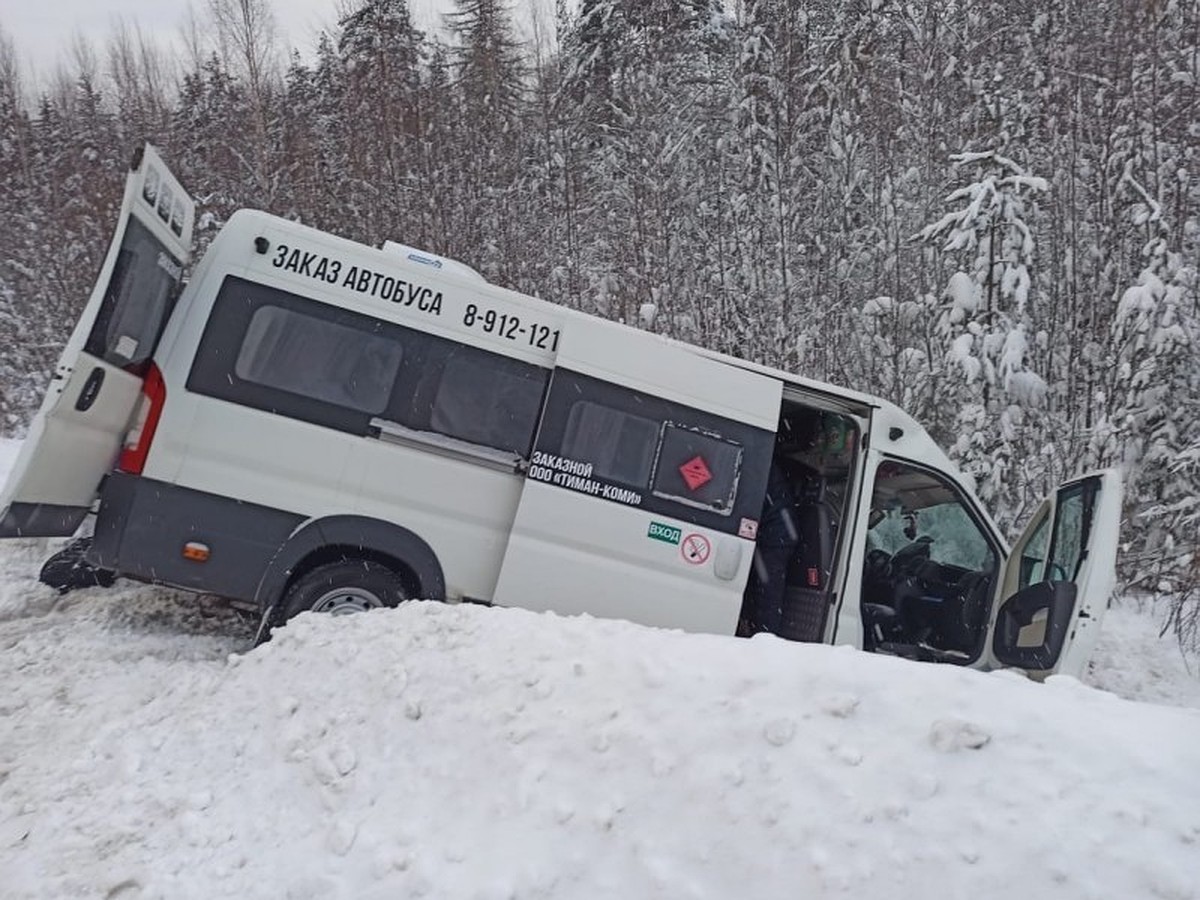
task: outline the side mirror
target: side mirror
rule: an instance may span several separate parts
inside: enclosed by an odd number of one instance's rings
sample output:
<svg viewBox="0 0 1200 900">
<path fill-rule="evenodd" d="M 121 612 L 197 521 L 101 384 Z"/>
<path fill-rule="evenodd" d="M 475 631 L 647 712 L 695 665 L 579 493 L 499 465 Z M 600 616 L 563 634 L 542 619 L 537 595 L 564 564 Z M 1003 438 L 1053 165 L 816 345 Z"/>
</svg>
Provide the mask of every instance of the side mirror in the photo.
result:
<svg viewBox="0 0 1200 900">
<path fill-rule="evenodd" d="M 1046 670 L 1054 667 L 1064 646 L 1074 609 L 1077 592 L 1076 583 L 1069 581 L 1042 581 L 1022 589 L 1005 601 L 998 612 L 993 642 L 993 652 L 996 659 L 1005 665 L 1030 670 Z"/>
</svg>

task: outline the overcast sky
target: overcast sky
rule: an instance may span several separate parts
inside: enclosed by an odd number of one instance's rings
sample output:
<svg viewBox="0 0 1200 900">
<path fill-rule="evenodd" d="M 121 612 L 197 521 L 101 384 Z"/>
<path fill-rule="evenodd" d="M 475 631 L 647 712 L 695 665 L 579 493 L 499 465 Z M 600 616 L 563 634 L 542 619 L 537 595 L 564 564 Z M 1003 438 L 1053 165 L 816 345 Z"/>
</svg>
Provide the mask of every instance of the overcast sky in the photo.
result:
<svg viewBox="0 0 1200 900">
<path fill-rule="evenodd" d="M 43 76 L 51 72 L 57 62 L 68 58 L 73 35 L 78 34 L 91 41 L 98 51 L 102 50 L 117 21 L 135 23 L 159 45 L 165 47 L 177 41 L 181 25 L 186 20 L 189 0 L 0 0 L 0 28 L 13 42 L 27 72 Z M 347 0 L 272 0 L 282 46 L 299 48 L 305 54 L 312 49 L 319 31 L 336 23 L 337 9 Z M 453 8 L 453 0 L 409 0 L 420 27 L 426 28 L 439 23 L 438 13 Z M 207 5 L 207 0 L 190 0 L 199 18 L 203 18 Z M 527 7 L 527 0 L 516 0 L 514 7 Z"/>
</svg>

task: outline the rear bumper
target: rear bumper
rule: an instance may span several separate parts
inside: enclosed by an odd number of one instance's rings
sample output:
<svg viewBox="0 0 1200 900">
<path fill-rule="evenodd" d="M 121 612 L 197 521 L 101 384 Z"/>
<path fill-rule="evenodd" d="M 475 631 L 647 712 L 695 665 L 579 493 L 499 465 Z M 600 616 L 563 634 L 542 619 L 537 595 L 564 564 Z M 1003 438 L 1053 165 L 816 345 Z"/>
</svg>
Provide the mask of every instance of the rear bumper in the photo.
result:
<svg viewBox="0 0 1200 900">
<path fill-rule="evenodd" d="M 93 543 L 87 559 L 90 563 L 139 580 L 208 593 L 248 602 L 253 601 L 263 574 L 272 558 L 304 518 L 299 515 L 124 473 L 112 473 L 104 483 Z M 183 546 L 196 541 L 209 547 L 209 559 L 203 563 L 183 558 Z"/>
</svg>

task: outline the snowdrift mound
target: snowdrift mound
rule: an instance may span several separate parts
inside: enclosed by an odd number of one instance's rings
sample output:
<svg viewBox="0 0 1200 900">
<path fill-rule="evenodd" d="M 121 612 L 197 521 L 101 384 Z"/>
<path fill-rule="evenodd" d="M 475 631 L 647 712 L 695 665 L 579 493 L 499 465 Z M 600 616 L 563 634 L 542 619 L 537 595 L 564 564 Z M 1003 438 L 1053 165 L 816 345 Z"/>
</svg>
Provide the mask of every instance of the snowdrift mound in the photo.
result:
<svg viewBox="0 0 1200 900">
<path fill-rule="evenodd" d="M 413 602 L 397 610 L 343 618 L 302 616 L 253 653 L 167 664 L 127 643 L 124 656 L 101 662 L 86 631 L 58 634 L 53 645 L 28 632 L 4 650 L 3 746 L 0 755 L 0 895 L 7 897 L 519 898 L 762 897 L 1198 897 L 1200 713 L 1126 702 L 1066 679 L 1040 687 L 1012 674 L 985 675 L 764 638 L 749 641 L 663 632 L 620 623 Z M 73 681 L 46 657 L 67 659 L 82 656 L 84 677 Z"/>
</svg>

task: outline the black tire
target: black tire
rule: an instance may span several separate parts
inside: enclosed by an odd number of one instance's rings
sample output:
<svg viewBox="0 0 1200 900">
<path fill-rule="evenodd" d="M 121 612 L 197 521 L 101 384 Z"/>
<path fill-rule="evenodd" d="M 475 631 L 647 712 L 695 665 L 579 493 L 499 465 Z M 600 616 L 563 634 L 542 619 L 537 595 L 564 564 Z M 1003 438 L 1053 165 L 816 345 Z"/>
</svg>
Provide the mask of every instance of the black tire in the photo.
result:
<svg viewBox="0 0 1200 900">
<path fill-rule="evenodd" d="M 401 576 L 382 564 L 367 560 L 342 560 L 319 566 L 300 576 L 287 588 L 281 601 L 279 613 L 275 618 L 276 624 L 282 624 L 302 612 L 313 610 L 338 615 L 364 611 L 375 608 L 394 607 L 410 597 Z"/>
<path fill-rule="evenodd" d="M 115 580 L 114 572 L 93 566 L 85 558 L 93 539 L 88 536 L 74 541 L 48 559 L 41 568 L 39 575 L 40 582 L 54 588 L 62 595 L 76 589 L 98 586 L 106 588 L 112 586 Z"/>
</svg>

